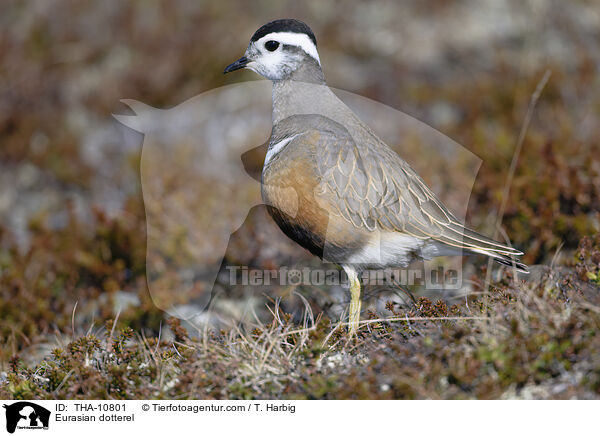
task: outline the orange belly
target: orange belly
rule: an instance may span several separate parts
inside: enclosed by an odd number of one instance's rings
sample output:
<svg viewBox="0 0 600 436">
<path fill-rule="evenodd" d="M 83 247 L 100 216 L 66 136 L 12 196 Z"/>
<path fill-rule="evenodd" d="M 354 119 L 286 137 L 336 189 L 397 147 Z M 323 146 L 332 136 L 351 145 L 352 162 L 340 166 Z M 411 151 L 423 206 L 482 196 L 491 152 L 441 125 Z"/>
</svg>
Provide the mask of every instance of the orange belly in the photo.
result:
<svg viewBox="0 0 600 436">
<path fill-rule="evenodd" d="M 276 159 L 263 171 L 262 186 L 263 200 L 268 207 L 269 212 L 275 221 L 285 234 L 297 243 L 316 255 L 329 261 L 340 263 L 360 248 L 368 236 L 364 231 L 358 229 L 341 217 L 333 214 L 327 207 L 327 200 L 317 196 L 318 188 L 320 181 L 312 166 L 311 162 L 293 153 L 284 159 Z"/>
</svg>

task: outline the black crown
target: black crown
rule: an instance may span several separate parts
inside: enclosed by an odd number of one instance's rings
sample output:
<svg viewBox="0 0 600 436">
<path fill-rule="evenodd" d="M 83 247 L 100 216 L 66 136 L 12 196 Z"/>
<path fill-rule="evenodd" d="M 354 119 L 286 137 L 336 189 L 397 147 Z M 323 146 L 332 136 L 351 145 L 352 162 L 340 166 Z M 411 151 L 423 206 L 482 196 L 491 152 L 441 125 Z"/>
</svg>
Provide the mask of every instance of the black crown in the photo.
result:
<svg viewBox="0 0 600 436">
<path fill-rule="evenodd" d="M 251 41 L 256 41 L 269 33 L 278 32 L 305 33 L 311 39 L 316 46 L 317 44 L 315 36 L 309 26 L 303 22 L 295 19 L 279 19 L 270 22 L 264 25 L 257 30 L 252 37 Z"/>
</svg>

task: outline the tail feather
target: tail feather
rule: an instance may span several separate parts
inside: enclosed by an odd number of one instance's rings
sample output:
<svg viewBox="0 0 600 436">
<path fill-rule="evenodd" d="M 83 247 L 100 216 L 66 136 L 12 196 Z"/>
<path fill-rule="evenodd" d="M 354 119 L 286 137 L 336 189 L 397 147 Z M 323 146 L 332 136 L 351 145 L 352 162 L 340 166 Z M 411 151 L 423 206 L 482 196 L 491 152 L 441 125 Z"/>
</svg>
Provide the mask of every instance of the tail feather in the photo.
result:
<svg viewBox="0 0 600 436">
<path fill-rule="evenodd" d="M 452 223 L 446 228 L 454 233 L 462 240 L 462 244 L 467 248 L 483 249 L 483 250 L 510 256 L 519 256 L 525 254 L 514 248 L 498 242 L 488 237 L 463 226 Z"/>
<path fill-rule="evenodd" d="M 501 264 L 509 266 L 514 267 L 519 271 L 525 273 L 529 273 L 529 269 L 528 266 L 518 261 L 512 257 L 506 255 L 502 255 L 495 252 L 482 249 L 471 249 L 472 252 L 490 257 L 495 261 Z"/>
</svg>

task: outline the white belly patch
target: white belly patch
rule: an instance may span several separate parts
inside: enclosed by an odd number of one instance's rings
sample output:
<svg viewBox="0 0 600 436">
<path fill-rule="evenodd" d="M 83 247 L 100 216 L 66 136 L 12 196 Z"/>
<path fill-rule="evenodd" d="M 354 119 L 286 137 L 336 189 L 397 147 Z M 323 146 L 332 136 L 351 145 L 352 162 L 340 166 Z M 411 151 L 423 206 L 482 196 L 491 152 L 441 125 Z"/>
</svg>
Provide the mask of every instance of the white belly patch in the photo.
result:
<svg viewBox="0 0 600 436">
<path fill-rule="evenodd" d="M 392 232 L 374 232 L 373 236 L 365 246 L 359 251 L 350 256 L 347 262 L 350 264 L 362 264 L 380 267 L 401 266 L 408 266 L 415 258 L 430 259 L 434 257 L 461 254 L 456 252 L 450 247 L 432 240 L 416 238 L 416 237 L 404 234 Z"/>
</svg>

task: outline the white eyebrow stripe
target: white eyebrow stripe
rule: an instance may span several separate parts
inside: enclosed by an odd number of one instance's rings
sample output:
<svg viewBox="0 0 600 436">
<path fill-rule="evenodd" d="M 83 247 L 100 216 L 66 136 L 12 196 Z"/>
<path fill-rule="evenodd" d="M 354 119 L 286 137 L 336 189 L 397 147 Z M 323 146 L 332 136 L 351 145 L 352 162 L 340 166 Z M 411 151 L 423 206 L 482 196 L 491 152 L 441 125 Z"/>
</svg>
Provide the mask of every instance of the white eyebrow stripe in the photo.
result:
<svg viewBox="0 0 600 436">
<path fill-rule="evenodd" d="M 264 36 L 255 42 L 255 44 L 261 45 L 268 40 L 275 40 L 284 44 L 292 45 L 300 47 L 320 64 L 320 59 L 315 45 L 308 35 L 303 33 L 287 32 L 273 32 Z"/>
<path fill-rule="evenodd" d="M 266 166 L 274 156 L 280 152 L 282 148 L 288 144 L 291 141 L 302 134 L 301 132 L 290 137 L 285 138 L 277 143 L 276 143 L 269 147 L 268 151 L 266 155 L 264 165 Z"/>
</svg>

